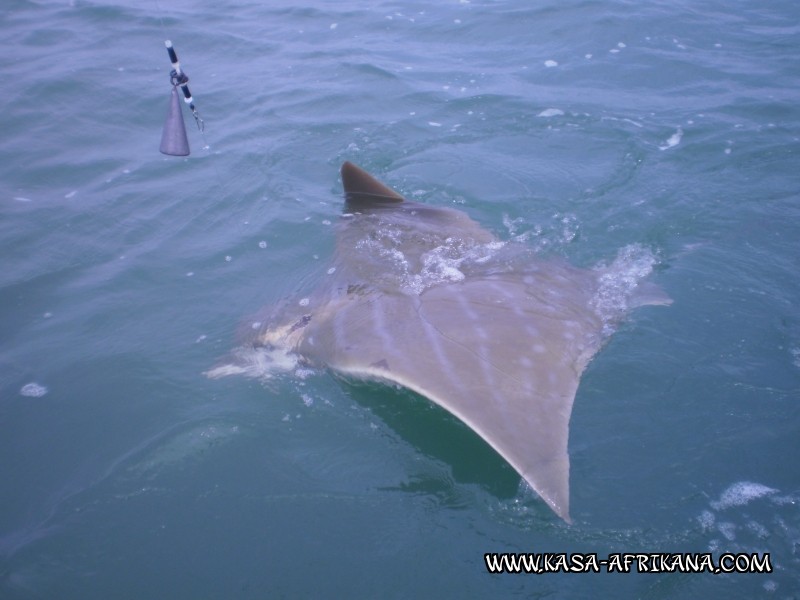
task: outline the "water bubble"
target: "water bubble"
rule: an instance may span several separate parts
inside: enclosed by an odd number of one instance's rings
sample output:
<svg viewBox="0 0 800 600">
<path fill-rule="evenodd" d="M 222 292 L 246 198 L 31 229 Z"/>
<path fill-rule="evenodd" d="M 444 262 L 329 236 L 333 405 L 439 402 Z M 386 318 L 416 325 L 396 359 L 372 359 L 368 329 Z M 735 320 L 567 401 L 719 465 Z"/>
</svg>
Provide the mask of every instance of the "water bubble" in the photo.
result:
<svg viewBox="0 0 800 600">
<path fill-rule="evenodd" d="M 31 382 L 23 386 L 20 390 L 20 395 L 28 397 L 41 397 L 45 395 L 49 390 L 44 386 L 35 382 Z"/>
</svg>

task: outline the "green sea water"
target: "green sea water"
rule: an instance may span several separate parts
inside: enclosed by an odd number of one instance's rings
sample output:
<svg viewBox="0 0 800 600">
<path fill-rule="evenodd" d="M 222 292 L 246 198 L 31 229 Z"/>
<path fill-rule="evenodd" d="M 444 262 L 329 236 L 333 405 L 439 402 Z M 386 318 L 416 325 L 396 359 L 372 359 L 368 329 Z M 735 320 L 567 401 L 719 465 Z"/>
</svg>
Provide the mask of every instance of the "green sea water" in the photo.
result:
<svg viewBox="0 0 800 600">
<path fill-rule="evenodd" d="M 4 0 L 0 22 L 0 598 L 177 598 L 482 597 L 790 598 L 800 596 L 800 282 L 800 8 L 795 2 L 731 2 L 453 0 L 446 2 L 174 2 Z M 465 426 L 420 396 L 379 384 L 344 381 L 323 370 L 307 370 L 267 380 L 239 377 L 211 380 L 202 374 L 225 357 L 265 307 L 304 297 L 324 276 L 342 201 L 338 170 L 344 159 L 359 163 L 411 199 L 464 211 L 503 240 L 523 234 L 536 251 L 586 267 L 612 261 L 622 247 L 641 247 L 657 259 L 651 279 L 671 296 L 672 306 L 638 308 L 589 365 L 577 393 L 570 430 L 572 526 L 561 522 L 500 457 Z M 486 552 L 654 552 L 770 553 L 772 574 L 488 574 Z M 187 115 L 191 157 L 166 157 L 157 152 L 171 88 L 164 39 L 174 42 L 206 128 L 201 134 Z"/>
</svg>

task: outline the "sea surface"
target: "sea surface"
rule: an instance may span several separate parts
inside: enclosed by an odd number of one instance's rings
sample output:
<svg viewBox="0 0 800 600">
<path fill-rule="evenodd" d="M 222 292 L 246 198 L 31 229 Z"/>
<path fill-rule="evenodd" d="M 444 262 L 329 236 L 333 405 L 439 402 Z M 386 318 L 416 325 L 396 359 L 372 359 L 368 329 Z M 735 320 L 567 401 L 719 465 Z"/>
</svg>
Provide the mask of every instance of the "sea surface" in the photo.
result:
<svg viewBox="0 0 800 600">
<path fill-rule="evenodd" d="M 0 16 L 0 598 L 574 598 L 797 598 L 800 594 L 800 6 L 796 1 L 574 0 L 323 1 L 3 0 Z M 458 208 L 503 240 L 521 237 L 539 254 L 587 268 L 612 263 L 624 249 L 652 258 L 649 280 L 667 292 L 674 304 L 635 309 L 588 366 L 576 396 L 570 431 L 572 525 L 562 522 L 491 448 L 454 417 L 411 392 L 377 383 L 347 381 L 309 366 L 281 376 L 209 378 L 203 374 L 225 359 L 264 308 L 303 298 L 324 278 L 343 204 L 339 168 L 344 159 L 356 162 L 414 201 Z M 561 553 L 769 553 L 772 573 L 488 574 L 484 553 Z M 165 40 L 171 39 L 187 73 L 204 132 L 184 108 L 192 155 L 181 159 L 158 153 L 171 90 Z"/>
</svg>

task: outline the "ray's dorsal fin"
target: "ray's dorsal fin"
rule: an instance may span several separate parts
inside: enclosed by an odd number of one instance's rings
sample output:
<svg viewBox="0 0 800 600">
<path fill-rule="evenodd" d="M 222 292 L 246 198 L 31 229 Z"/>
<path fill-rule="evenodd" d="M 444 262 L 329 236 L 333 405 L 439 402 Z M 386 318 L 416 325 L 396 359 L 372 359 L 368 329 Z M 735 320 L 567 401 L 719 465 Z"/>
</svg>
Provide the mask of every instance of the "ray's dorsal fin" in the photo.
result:
<svg viewBox="0 0 800 600">
<path fill-rule="evenodd" d="M 364 170 L 350 162 L 346 160 L 341 167 L 341 174 L 344 190 L 348 203 L 363 205 L 368 204 L 399 203 L 405 201 L 402 196 L 376 179 Z"/>
</svg>

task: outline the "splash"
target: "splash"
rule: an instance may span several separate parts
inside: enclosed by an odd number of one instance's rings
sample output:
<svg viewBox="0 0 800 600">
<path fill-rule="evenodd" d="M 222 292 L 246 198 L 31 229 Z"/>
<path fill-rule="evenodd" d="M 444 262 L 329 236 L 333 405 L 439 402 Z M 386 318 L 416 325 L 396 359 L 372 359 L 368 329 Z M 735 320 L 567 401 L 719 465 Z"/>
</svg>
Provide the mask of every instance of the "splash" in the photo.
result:
<svg viewBox="0 0 800 600">
<path fill-rule="evenodd" d="M 299 361 L 298 357 L 285 348 L 277 347 L 247 347 L 243 346 L 235 349 L 232 353 L 232 361 L 215 367 L 204 373 L 208 378 L 215 379 L 232 375 L 239 375 L 266 380 L 273 378 L 277 374 L 293 371 L 297 368 Z"/>
<path fill-rule="evenodd" d="M 538 113 L 537 117 L 547 118 L 551 117 L 562 116 L 565 114 L 563 110 L 555 108 L 547 108 Z"/>
<path fill-rule="evenodd" d="M 617 256 L 610 265 L 600 264 L 595 269 L 599 274 L 599 286 L 591 302 L 592 307 L 604 323 L 603 333 L 607 335 L 612 332 L 614 324 L 622 318 L 627 311 L 635 305 L 632 300 L 640 282 L 650 274 L 658 261 L 652 251 L 638 244 L 631 244 L 619 250 Z"/>
<path fill-rule="evenodd" d="M 408 232 L 393 226 L 383 226 L 372 235 L 357 242 L 356 247 L 359 251 L 382 263 L 385 267 L 384 276 L 390 279 L 392 284 L 398 284 L 403 293 L 419 295 L 434 285 L 462 281 L 466 276 L 466 271 L 473 265 L 482 265 L 488 262 L 505 246 L 505 242 L 497 241 L 482 243 L 454 236 L 430 241 L 436 244 L 431 249 L 418 253 L 417 248 L 427 244 L 418 244 L 419 240 L 411 239 Z"/>
<path fill-rule="evenodd" d="M 683 133 L 682 128 L 678 127 L 675 133 L 667 139 L 663 145 L 659 146 L 659 149 L 663 151 L 678 145 L 682 139 Z"/>
<path fill-rule="evenodd" d="M 747 504 L 753 500 L 776 493 L 777 490 L 758 483 L 742 481 L 732 485 L 723 492 L 718 501 L 713 501 L 709 504 L 716 510 L 721 510 L 736 506 L 742 506 Z"/>
</svg>

